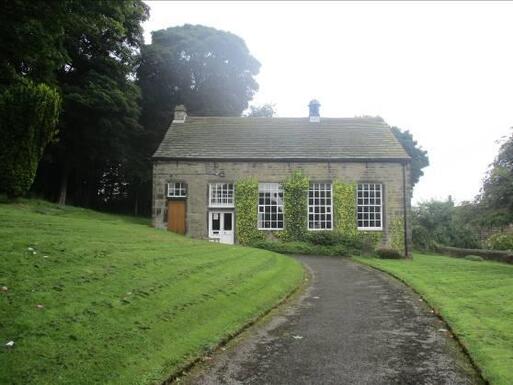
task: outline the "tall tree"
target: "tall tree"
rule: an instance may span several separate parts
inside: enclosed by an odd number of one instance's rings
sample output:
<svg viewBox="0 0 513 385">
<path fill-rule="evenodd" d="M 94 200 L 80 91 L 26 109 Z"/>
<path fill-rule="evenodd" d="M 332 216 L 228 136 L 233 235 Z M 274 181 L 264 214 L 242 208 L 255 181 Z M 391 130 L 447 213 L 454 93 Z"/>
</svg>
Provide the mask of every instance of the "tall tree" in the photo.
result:
<svg viewBox="0 0 513 385">
<path fill-rule="evenodd" d="M 394 135 L 397 139 L 403 146 L 406 151 L 411 158 L 410 168 L 410 181 L 412 188 L 419 181 L 420 177 L 424 175 L 423 169 L 429 165 L 429 159 L 426 150 L 423 150 L 421 146 L 414 139 L 411 133 L 407 130 L 403 131 L 396 127 L 391 127 L 392 131 Z"/>
<path fill-rule="evenodd" d="M 65 37 L 63 43 L 67 59 L 66 63 L 56 71 L 56 79 L 62 90 L 63 98 L 63 112 L 59 123 L 60 135 L 59 142 L 53 146 L 40 173 L 40 188 L 52 197 L 58 195 L 60 203 L 65 203 L 70 193 L 74 203 L 91 206 L 98 198 L 102 178 L 125 165 L 131 155 L 131 142 L 139 133 L 139 91 L 133 80 L 139 57 L 138 50 L 143 42 L 141 22 L 148 18 L 148 7 L 140 0 L 118 1 L 68 1 L 64 23 Z M 58 191 L 52 186 L 58 186 Z"/>
<path fill-rule="evenodd" d="M 513 222 L 513 134 L 501 145 L 498 155 L 491 166 L 484 180 L 480 195 L 477 198 L 480 206 L 484 211 L 485 215 L 485 219 L 491 226 L 502 226 Z"/>
<path fill-rule="evenodd" d="M 143 97 L 143 124 L 149 136 L 150 153 L 155 150 L 172 118 L 175 105 L 182 104 L 186 106 L 188 113 L 196 115 L 240 116 L 258 89 L 258 85 L 254 77 L 259 72 L 260 64 L 250 53 L 244 41 L 234 34 L 199 25 L 186 25 L 152 32 L 152 44 L 142 47 L 142 61 L 138 71 L 138 75 Z"/>
</svg>

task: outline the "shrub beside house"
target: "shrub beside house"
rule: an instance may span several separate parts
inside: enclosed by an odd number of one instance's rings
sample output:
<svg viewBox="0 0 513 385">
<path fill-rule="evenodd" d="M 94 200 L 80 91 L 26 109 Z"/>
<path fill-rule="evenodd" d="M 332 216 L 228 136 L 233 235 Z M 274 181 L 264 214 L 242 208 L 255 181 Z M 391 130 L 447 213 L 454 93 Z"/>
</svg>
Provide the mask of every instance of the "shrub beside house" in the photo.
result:
<svg viewBox="0 0 513 385">
<path fill-rule="evenodd" d="M 409 215 L 411 188 L 409 184 L 410 157 L 381 118 L 319 118 L 319 102 L 311 101 L 309 117 L 302 118 L 187 117 L 184 107 L 177 108 L 173 122 L 153 158 L 153 225 L 190 236 L 224 243 L 259 244 L 279 241 L 296 242 L 308 241 L 312 244 L 378 247 L 393 248 L 408 256 L 410 249 Z"/>
</svg>

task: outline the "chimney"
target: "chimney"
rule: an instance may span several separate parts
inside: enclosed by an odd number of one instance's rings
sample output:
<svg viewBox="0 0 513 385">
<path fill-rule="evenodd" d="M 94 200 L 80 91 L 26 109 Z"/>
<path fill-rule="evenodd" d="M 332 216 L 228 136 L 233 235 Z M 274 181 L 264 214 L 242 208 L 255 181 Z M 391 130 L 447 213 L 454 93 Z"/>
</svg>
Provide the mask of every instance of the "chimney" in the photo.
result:
<svg viewBox="0 0 513 385">
<path fill-rule="evenodd" d="M 314 99 L 312 100 L 311 100 L 308 106 L 309 108 L 309 121 L 312 122 L 320 122 L 320 117 L 319 110 L 320 104 L 318 100 Z"/>
<path fill-rule="evenodd" d="M 173 123 L 184 123 L 186 119 L 187 114 L 186 113 L 186 109 L 184 105 L 177 105 L 175 108 Z"/>
</svg>

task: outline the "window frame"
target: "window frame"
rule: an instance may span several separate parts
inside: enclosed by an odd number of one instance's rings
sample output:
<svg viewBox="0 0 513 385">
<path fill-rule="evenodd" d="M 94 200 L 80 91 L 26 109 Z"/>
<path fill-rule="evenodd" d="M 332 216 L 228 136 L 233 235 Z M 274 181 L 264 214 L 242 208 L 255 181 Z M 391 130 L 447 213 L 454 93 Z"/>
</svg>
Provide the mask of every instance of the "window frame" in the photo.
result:
<svg viewBox="0 0 513 385">
<path fill-rule="evenodd" d="M 384 225 L 383 207 L 384 205 L 384 184 L 379 182 L 358 182 L 356 188 L 356 223 L 358 231 L 383 231 Z M 359 207 L 379 207 L 379 212 L 374 212 L 374 214 L 379 213 L 380 219 L 380 226 L 369 227 L 359 226 L 358 211 Z M 360 204 L 358 203 L 360 187 L 362 185 L 370 185 L 379 186 L 380 200 L 380 205 L 375 204 L 365 203 Z M 362 191 L 372 191 L 368 188 Z M 375 216 L 372 220 L 376 221 Z M 368 222 L 372 219 L 367 218 Z M 375 195 L 372 199 L 376 199 Z M 365 221 L 366 219 L 364 218 L 361 220 Z M 364 199 L 363 195 L 361 198 Z"/>
<path fill-rule="evenodd" d="M 188 186 L 186 182 L 180 181 L 172 181 L 167 183 L 166 192 L 166 197 L 172 199 L 182 199 L 187 198 Z M 173 192 L 180 191 L 179 195 L 175 194 L 171 194 L 172 190 Z M 177 184 L 181 184 L 179 188 L 175 188 Z M 184 191 L 183 195 L 182 196 L 181 192 Z M 174 185 L 172 189 L 171 185 Z"/>
<path fill-rule="evenodd" d="M 257 229 L 264 231 L 279 231 L 285 229 L 285 222 L 284 199 L 284 191 L 282 183 L 278 182 L 259 182 L 258 185 L 258 194 L 257 217 Z M 260 204 L 260 194 L 263 193 L 268 192 L 272 193 L 274 191 L 270 189 L 262 191 L 262 185 L 276 185 L 277 189 L 273 190 L 280 194 L 281 192 L 281 205 L 277 204 L 276 205 L 268 204 Z M 265 207 L 276 207 L 277 215 L 280 215 L 279 210 L 281 206 L 281 215 L 282 217 L 281 221 L 277 219 L 268 221 L 271 223 L 277 222 L 281 222 L 283 227 L 262 227 L 262 224 L 267 221 L 261 219 L 261 214 L 265 214 Z M 262 213 L 259 209 L 263 206 L 264 210 Z"/>
<path fill-rule="evenodd" d="M 231 182 L 226 182 L 222 181 L 224 182 L 209 182 L 208 185 L 208 207 L 211 208 L 234 208 L 235 206 L 235 183 Z M 223 185 L 230 186 L 231 184 L 231 203 L 212 203 L 212 197 L 213 199 L 212 193 L 213 189 L 211 188 L 216 185 L 216 190 L 218 185 L 225 186 Z M 226 189 L 226 191 L 230 191 L 229 189 Z M 222 192 L 223 190 L 224 189 L 219 190 Z"/>
<path fill-rule="evenodd" d="M 310 182 L 307 197 L 307 231 L 333 231 L 334 223 L 333 219 L 334 215 L 333 210 L 333 182 Z M 330 218 L 329 222 L 325 221 L 325 220 L 320 223 L 329 223 L 330 228 L 310 228 L 310 208 L 311 206 L 315 211 L 315 207 L 324 207 L 325 209 L 329 206 L 330 213 L 329 211 Z M 313 205 L 310 205 L 310 191 L 323 191 L 325 194 L 328 190 L 324 189 L 312 190 L 313 185 L 329 185 L 330 198 L 330 205 L 315 205 L 315 201 Z M 314 215 L 317 213 L 313 212 L 312 214 Z M 328 215 L 325 211 L 324 215 Z M 315 196 L 312 198 L 315 200 Z M 322 198 L 326 200 L 326 197 Z M 319 215 L 322 215 L 320 212 Z"/>
</svg>

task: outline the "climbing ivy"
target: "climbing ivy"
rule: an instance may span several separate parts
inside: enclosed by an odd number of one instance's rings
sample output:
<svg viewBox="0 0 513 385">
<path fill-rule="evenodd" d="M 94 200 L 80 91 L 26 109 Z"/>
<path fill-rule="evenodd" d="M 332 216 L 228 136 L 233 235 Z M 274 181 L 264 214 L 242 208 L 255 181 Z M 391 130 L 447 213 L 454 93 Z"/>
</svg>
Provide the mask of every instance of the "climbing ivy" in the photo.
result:
<svg viewBox="0 0 513 385">
<path fill-rule="evenodd" d="M 356 183 L 347 183 L 336 181 L 333 184 L 334 227 L 334 230 L 340 234 L 346 239 L 355 243 L 360 243 L 362 248 L 368 251 L 373 251 L 382 240 L 384 234 L 380 231 L 359 231 L 357 227 L 356 212 L 357 208 L 356 201 Z"/>
<path fill-rule="evenodd" d="M 299 241 L 305 239 L 307 230 L 308 200 L 309 179 L 304 174 L 302 170 L 295 170 L 285 182 L 283 185 L 284 193 L 284 208 L 285 218 L 286 238 L 289 240 Z"/>
<path fill-rule="evenodd" d="M 333 195 L 334 217 L 334 230 L 350 238 L 356 238 L 358 234 L 356 219 L 356 183 L 346 183 L 335 181 L 333 184 Z"/>
<path fill-rule="evenodd" d="M 235 189 L 236 228 L 236 233 L 239 244 L 250 244 L 258 240 L 263 239 L 263 234 L 257 228 L 258 189 L 258 180 L 251 178 L 246 179 L 242 179 L 236 182 Z"/>
<path fill-rule="evenodd" d="M 399 251 L 404 255 L 405 251 L 404 244 L 404 221 L 400 216 L 391 221 L 390 229 L 391 233 L 391 246 L 395 249 Z"/>
</svg>

